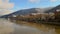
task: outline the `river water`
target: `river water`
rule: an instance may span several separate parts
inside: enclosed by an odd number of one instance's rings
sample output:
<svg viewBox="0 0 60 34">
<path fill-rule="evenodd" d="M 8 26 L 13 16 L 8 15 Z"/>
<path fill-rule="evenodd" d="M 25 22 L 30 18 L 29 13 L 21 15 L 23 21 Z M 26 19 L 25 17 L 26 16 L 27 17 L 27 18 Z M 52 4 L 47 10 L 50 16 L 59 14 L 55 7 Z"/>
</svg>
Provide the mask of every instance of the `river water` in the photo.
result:
<svg viewBox="0 0 60 34">
<path fill-rule="evenodd" d="M 0 18 L 0 34 L 60 34 L 60 27 L 58 26 L 54 26 L 41 24 L 31 23 L 18 24 L 8 21 L 10 20 L 8 20 Z M 22 23 L 22 22 L 21 21 L 21 23 Z"/>
</svg>

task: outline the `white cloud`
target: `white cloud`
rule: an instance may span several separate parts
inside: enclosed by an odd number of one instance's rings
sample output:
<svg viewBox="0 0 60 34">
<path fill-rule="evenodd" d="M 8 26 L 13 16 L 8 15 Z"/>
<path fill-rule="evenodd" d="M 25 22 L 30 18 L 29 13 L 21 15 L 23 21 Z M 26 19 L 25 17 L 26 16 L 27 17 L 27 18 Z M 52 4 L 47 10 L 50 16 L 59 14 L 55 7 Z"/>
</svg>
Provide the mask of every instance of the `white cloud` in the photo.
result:
<svg viewBox="0 0 60 34">
<path fill-rule="evenodd" d="M 37 3 L 41 1 L 39 0 L 29 0 L 29 2 L 33 3 Z"/>
<path fill-rule="evenodd" d="M 13 3 L 9 3 L 9 1 L 7 0 L 2 1 L 4 0 L 0 0 L 0 8 L 7 9 L 13 8 L 14 6 L 14 4 Z"/>
<path fill-rule="evenodd" d="M 50 0 L 51 2 L 55 2 L 59 0 Z"/>
<path fill-rule="evenodd" d="M 6 10 L 0 10 L 0 16 L 7 14 L 12 13 L 13 10 L 8 10 L 4 9 Z"/>
<path fill-rule="evenodd" d="M 12 3 L 3 3 L 1 6 L 1 8 L 6 9 L 10 9 L 14 7 L 14 4 Z"/>
<path fill-rule="evenodd" d="M 14 7 L 14 3 L 9 3 L 9 0 L 0 0 L 0 15 L 3 15 L 11 13 L 11 9 Z"/>
</svg>

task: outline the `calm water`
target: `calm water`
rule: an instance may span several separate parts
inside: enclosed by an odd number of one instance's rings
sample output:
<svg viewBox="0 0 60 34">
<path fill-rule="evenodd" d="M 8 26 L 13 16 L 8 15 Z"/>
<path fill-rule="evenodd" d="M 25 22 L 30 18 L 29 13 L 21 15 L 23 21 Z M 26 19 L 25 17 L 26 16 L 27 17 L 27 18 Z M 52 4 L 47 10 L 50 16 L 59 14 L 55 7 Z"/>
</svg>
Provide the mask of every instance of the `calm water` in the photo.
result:
<svg viewBox="0 0 60 34">
<path fill-rule="evenodd" d="M 8 20 L 4 19 L 0 19 L 0 34 L 60 34 L 60 27 L 58 26 L 54 26 L 41 24 L 29 23 L 24 22 L 20 22 L 20 24 L 19 25 L 11 22 Z M 25 24 L 22 24 L 23 23 Z"/>
</svg>

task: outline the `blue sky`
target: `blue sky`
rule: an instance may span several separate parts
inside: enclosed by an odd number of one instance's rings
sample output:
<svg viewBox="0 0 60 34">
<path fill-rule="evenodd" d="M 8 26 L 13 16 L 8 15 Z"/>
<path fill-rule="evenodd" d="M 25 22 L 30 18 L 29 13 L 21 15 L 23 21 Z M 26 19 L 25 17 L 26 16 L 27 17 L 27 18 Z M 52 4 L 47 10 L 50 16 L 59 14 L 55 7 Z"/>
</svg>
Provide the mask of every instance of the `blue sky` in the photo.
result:
<svg viewBox="0 0 60 34">
<path fill-rule="evenodd" d="M 14 3 L 14 8 L 12 9 L 17 10 L 19 10 L 29 8 L 44 8 L 49 7 L 56 6 L 60 4 L 60 1 L 58 0 L 39 0 L 41 1 L 37 0 L 11 0 L 9 1 Z"/>
<path fill-rule="evenodd" d="M 56 6 L 60 4 L 60 0 L 0 0 L 0 16 L 3 15 L 11 13 L 22 9 L 35 8 L 43 8 L 52 7 Z M 13 9 L 12 10 L 12 8 L 13 8 Z"/>
</svg>

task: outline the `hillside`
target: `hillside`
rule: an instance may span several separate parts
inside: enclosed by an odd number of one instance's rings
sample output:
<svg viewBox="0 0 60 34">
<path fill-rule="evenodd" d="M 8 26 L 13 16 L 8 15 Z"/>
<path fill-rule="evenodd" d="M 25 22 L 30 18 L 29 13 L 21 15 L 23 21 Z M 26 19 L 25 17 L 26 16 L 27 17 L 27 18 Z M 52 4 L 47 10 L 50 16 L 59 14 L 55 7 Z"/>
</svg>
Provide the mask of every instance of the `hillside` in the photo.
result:
<svg viewBox="0 0 60 34">
<path fill-rule="evenodd" d="M 27 9 L 19 10 L 13 13 L 6 15 L 1 16 L 0 18 L 7 18 L 13 15 L 25 15 L 33 13 L 43 13 L 45 11 L 49 10 L 51 8 L 43 8 L 45 9 L 37 8 L 29 8 L 31 9 Z"/>
<path fill-rule="evenodd" d="M 45 13 L 54 12 L 58 9 L 60 9 L 60 5 L 59 5 L 55 7 L 45 12 Z"/>
</svg>

